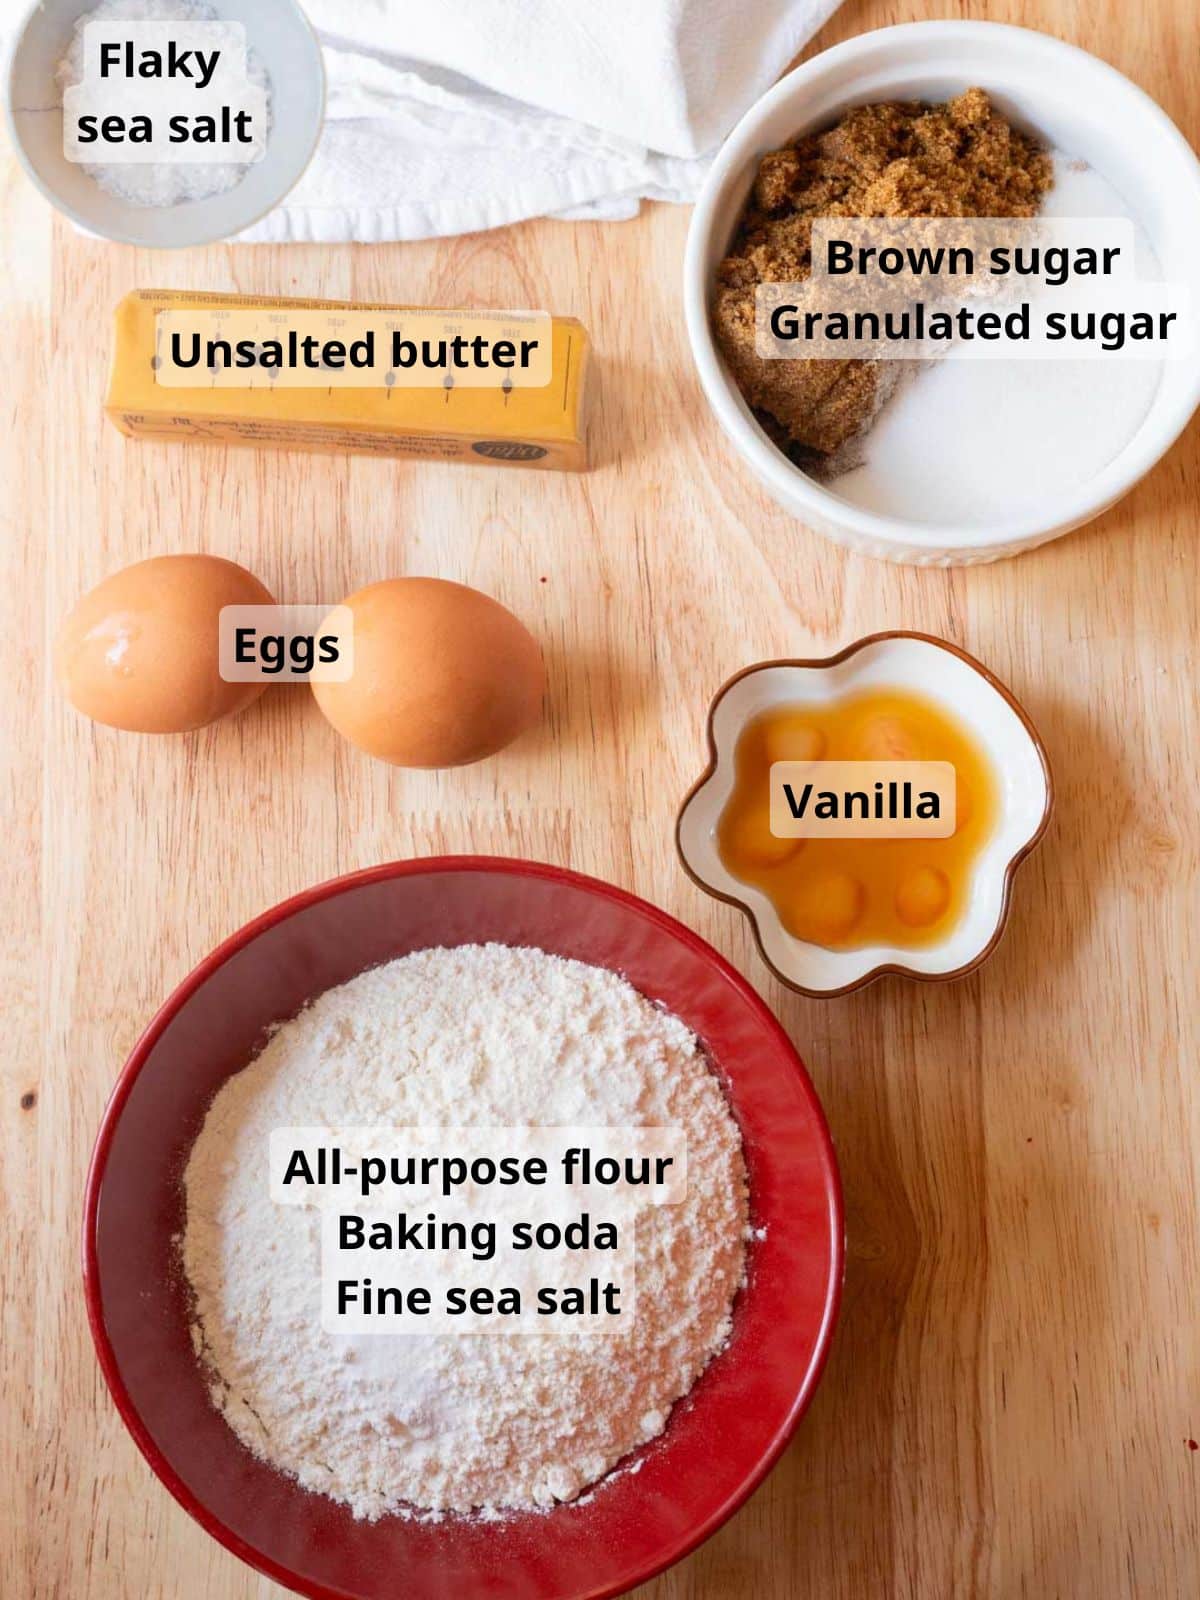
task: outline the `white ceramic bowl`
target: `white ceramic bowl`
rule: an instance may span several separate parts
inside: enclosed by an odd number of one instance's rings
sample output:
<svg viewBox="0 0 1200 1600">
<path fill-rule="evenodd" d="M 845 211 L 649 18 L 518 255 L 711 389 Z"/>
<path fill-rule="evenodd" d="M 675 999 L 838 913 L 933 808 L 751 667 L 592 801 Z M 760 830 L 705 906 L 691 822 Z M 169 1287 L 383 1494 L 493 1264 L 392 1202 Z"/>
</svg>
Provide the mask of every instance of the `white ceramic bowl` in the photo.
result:
<svg viewBox="0 0 1200 1600">
<path fill-rule="evenodd" d="M 698 886 L 743 910 L 749 916 L 763 958 L 783 983 L 815 998 L 846 993 L 888 973 L 929 980 L 959 978 L 985 961 L 999 941 L 1007 919 L 1013 873 L 1043 834 L 1052 810 L 1053 789 L 1047 756 L 1031 721 L 1017 700 L 989 671 L 955 645 L 918 633 L 891 632 L 866 637 L 834 656 L 823 660 L 764 662 L 746 669 L 723 686 L 711 705 L 708 722 L 709 767 L 683 802 L 675 835 L 682 864 Z M 916 950 L 880 945 L 834 951 L 796 938 L 784 928 L 767 894 L 730 874 L 716 849 L 716 825 L 734 786 L 734 751 L 745 724 L 774 704 L 823 704 L 871 688 L 908 689 L 946 707 L 982 743 L 998 778 L 998 823 L 975 866 L 964 916 L 939 943 Z"/>
<path fill-rule="evenodd" d="M 1167 361 L 1154 403 L 1134 437 L 1097 476 L 1017 517 L 994 521 L 981 505 L 979 521 L 953 535 L 943 526 L 885 517 L 852 505 L 796 468 L 766 437 L 726 371 L 711 331 L 709 305 L 715 270 L 729 244 L 762 155 L 806 132 L 828 126 L 852 105 L 893 98 L 941 102 L 975 84 L 986 89 L 1001 112 L 1045 142 L 1084 159 L 1112 184 L 1135 210 L 1158 255 L 1165 280 L 1187 284 L 1200 297 L 1200 163 L 1181 134 L 1155 103 L 1111 66 L 1046 34 L 992 23 L 930 21 L 872 31 L 824 52 L 788 75 L 748 111 L 721 149 L 704 183 L 690 226 L 684 267 L 684 301 L 690 343 L 704 390 L 720 424 L 751 471 L 782 506 L 815 530 L 863 554 L 917 564 L 949 565 L 989 561 L 1038 545 L 1088 521 L 1124 495 L 1164 455 L 1200 403 L 1200 372 L 1191 361 Z"/>
<path fill-rule="evenodd" d="M 271 126 L 264 155 L 235 187 L 216 195 L 167 207 L 137 206 L 108 193 L 63 153 L 61 91 L 55 75 L 79 16 L 94 8 L 98 0 L 40 0 L 26 17 L 8 60 L 6 102 L 13 143 L 28 175 L 56 208 L 85 230 L 115 241 L 155 247 L 191 247 L 226 238 L 252 225 L 283 199 L 304 172 L 317 145 L 323 121 L 325 84 L 320 46 L 296 0 L 205 0 L 218 17 L 245 23 L 247 44 L 256 51 L 271 81 Z"/>
</svg>

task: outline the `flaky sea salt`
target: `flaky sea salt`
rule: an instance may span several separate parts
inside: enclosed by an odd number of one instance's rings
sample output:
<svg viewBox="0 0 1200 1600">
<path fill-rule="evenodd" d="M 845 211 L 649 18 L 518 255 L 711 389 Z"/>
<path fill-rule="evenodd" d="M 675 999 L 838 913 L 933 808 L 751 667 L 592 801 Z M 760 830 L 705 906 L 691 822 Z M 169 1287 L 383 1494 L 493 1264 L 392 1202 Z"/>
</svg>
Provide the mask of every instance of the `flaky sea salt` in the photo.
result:
<svg viewBox="0 0 1200 1600">
<path fill-rule="evenodd" d="M 150 161 L 133 163 L 81 163 L 81 169 L 109 194 L 133 204 L 151 207 L 166 207 L 207 198 L 238 186 L 249 169 L 249 163 L 221 162 L 207 163 Z M 201 0 L 100 0 L 100 4 L 78 17 L 68 49 L 56 72 L 59 85 L 64 90 L 84 80 L 85 29 L 92 22 L 128 21 L 136 23 L 153 21 L 208 22 L 217 20 L 217 12 Z M 262 87 L 266 93 L 269 120 L 270 88 L 268 76 L 252 46 L 246 45 L 246 74 L 249 81 Z"/>
</svg>

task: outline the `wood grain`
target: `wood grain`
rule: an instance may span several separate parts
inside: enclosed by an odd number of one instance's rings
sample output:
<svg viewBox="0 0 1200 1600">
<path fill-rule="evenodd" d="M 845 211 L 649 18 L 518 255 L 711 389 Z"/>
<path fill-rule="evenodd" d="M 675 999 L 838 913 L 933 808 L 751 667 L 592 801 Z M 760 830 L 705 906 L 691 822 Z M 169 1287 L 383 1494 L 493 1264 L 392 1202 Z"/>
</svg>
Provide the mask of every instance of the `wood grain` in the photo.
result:
<svg viewBox="0 0 1200 1600">
<path fill-rule="evenodd" d="M 80 1198 L 92 1136 L 118 1066 L 160 998 L 216 941 L 261 909 L 317 879 L 407 853 L 473 849 L 539 857 L 610 877 L 670 909 L 725 951 L 774 1005 L 809 1063 L 839 1144 L 850 1216 L 846 1305 L 827 1376 L 794 1447 L 751 1504 L 693 1558 L 643 1591 L 648 1600 L 856 1600 L 867 1597 L 1183 1600 L 1200 1584 L 1200 1354 L 1196 1152 L 1199 1148 L 1197 884 L 1200 822 L 1194 800 L 1200 438 L 1194 426 L 1147 482 L 1090 529 L 1012 562 L 968 571 L 901 570 L 844 555 L 769 505 L 720 440 L 689 366 L 677 298 L 686 211 L 652 206 L 630 225 L 532 224 L 485 236 L 388 248 L 226 248 L 160 256 L 81 239 L 52 217 L 6 155 L 0 165 L 6 339 L 0 604 L 9 663 L 3 717 L 5 1045 L 0 1081 L 2 1592 L 41 1600 L 245 1600 L 283 1594 L 208 1540 L 151 1477 L 103 1391 L 87 1334 L 76 1260 Z M 695 891 L 674 862 L 669 823 L 702 758 L 702 712 L 721 679 L 758 656 L 820 653 L 890 625 L 941 632 L 985 659 L 1029 704 L 1055 763 L 1059 807 L 1049 837 L 1020 875 L 1010 934 L 984 971 L 944 989 L 888 981 L 838 1002 L 803 1002 L 770 981 L 736 913 Z M 535 304 L 585 319 L 600 355 L 595 471 L 579 477 L 128 443 L 101 420 L 111 309 L 128 288 L 157 285 L 436 303 Z M 385 574 L 432 573 L 472 582 L 510 604 L 547 645 L 552 689 L 548 724 L 500 759 L 457 773 L 422 776 L 373 765 L 340 742 L 299 691 L 277 691 L 237 721 L 182 740 L 138 740 L 86 724 L 53 691 L 47 656 L 56 623 L 81 592 L 115 567 L 155 552 L 209 550 L 246 562 L 285 600 L 331 599 Z M 1047 27 L 1105 56 L 1153 94 L 1193 139 L 1200 123 L 1200 69 L 1186 0 L 931 7 Z M 849 0 L 817 44 L 921 13 L 916 3 Z"/>
</svg>

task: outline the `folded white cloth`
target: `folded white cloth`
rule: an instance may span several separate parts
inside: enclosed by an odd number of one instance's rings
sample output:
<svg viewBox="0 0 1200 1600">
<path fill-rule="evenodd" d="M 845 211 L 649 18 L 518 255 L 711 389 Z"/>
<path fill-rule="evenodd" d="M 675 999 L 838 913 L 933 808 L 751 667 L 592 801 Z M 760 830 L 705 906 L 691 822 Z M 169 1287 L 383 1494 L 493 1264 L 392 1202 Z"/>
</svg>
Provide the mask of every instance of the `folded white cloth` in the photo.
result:
<svg viewBox="0 0 1200 1600">
<path fill-rule="evenodd" d="M 243 238 L 265 241 L 381 241 L 464 233 L 545 214 L 573 219 L 634 216 L 642 198 L 691 201 L 717 143 L 831 13 L 839 0 L 559 0 L 309 0 L 305 7 L 323 42 L 328 80 L 327 122 L 313 164 L 287 200 Z"/>
</svg>

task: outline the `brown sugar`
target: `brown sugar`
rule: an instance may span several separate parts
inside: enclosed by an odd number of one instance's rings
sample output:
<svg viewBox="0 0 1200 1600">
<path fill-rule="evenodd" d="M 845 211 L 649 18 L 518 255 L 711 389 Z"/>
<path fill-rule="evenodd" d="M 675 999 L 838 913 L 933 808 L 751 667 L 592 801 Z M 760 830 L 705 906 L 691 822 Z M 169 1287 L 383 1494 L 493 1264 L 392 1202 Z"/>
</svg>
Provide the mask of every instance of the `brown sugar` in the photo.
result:
<svg viewBox="0 0 1200 1600">
<path fill-rule="evenodd" d="M 899 379 L 901 362 L 762 359 L 755 349 L 755 289 L 761 282 L 799 283 L 811 274 L 811 222 L 819 217 L 1028 217 L 1036 215 L 1053 178 L 1051 157 L 996 112 L 983 89 L 972 88 L 944 105 L 890 102 L 856 107 L 832 128 L 764 156 L 732 246 L 718 268 L 714 318 L 716 335 L 734 380 L 772 439 L 798 464 L 815 473 L 828 472 L 835 455 L 867 429 Z"/>
</svg>

